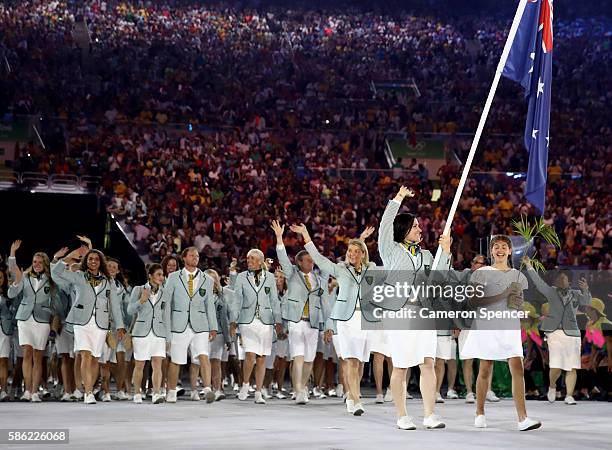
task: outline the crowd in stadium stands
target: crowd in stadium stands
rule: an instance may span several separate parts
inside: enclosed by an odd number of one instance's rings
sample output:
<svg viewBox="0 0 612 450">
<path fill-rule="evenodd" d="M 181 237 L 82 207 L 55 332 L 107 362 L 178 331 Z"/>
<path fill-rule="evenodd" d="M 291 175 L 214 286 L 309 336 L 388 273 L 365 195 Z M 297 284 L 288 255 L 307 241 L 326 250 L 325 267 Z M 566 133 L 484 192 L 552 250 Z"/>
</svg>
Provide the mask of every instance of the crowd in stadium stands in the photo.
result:
<svg viewBox="0 0 612 450">
<path fill-rule="evenodd" d="M 273 237 L 267 223 L 277 216 L 288 222 L 308 221 L 326 253 L 344 254 L 346 242 L 369 224 L 376 225 L 385 203 L 401 181 L 415 187 L 419 194 L 409 207 L 417 211 L 426 246 L 432 248 L 443 227 L 462 168 L 449 162 L 439 170 L 442 195 L 438 202 L 430 202 L 434 185 L 427 181 L 426 170 L 388 171 L 381 156 L 387 132 L 403 132 L 411 140 L 419 133 L 442 133 L 446 147 L 464 161 L 472 137 L 460 135 L 474 131 L 505 39 L 508 19 L 484 18 L 465 22 L 408 14 L 388 16 L 356 11 L 341 14 L 299 10 L 249 11 L 179 2 L 153 4 L 89 1 L 78 9 L 61 1 L 47 2 L 28 1 L 0 5 L 1 51 L 10 70 L 0 81 L 0 111 L 6 118 L 23 114 L 43 115 L 49 152 L 43 153 L 32 144 L 20 150 L 15 169 L 99 175 L 104 179 L 100 193 L 109 210 L 129 223 L 141 248 L 156 261 L 193 243 L 201 250 L 203 267 L 225 268 L 231 258 L 254 246 L 273 255 Z M 604 18 L 555 23 L 555 64 L 546 222 L 553 224 L 563 242 L 562 250 L 542 248 L 547 265 L 582 265 L 604 269 L 612 268 L 611 239 L 609 108 L 612 92 L 610 69 L 611 24 Z M 510 220 L 522 213 L 535 213 L 522 197 L 521 179 L 504 173 L 524 171 L 528 160 L 521 139 L 526 109 L 518 86 L 502 81 L 473 168 L 475 172 L 464 193 L 454 225 L 456 264 L 460 267 L 479 250 L 478 237 L 510 232 Z M 72 32 L 76 18 L 88 21 L 92 50 L 82 52 Z M 419 93 L 410 87 L 387 89 L 384 82 L 413 79 Z M 181 123 L 181 133 L 168 125 Z M 376 259 L 375 241 L 370 249 Z"/>
</svg>

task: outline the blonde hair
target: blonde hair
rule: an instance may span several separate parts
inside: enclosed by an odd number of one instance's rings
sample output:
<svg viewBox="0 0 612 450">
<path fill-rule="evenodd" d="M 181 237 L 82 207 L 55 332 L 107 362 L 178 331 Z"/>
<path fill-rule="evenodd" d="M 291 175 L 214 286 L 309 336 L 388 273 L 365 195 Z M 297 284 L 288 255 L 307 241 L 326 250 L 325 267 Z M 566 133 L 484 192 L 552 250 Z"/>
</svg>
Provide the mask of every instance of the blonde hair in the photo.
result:
<svg viewBox="0 0 612 450">
<path fill-rule="evenodd" d="M 209 275 L 210 275 L 213 280 L 214 284 L 214 290 L 217 294 L 221 294 L 222 290 L 220 279 L 220 277 L 217 271 L 213 269 L 206 269 L 204 272 Z"/>
<path fill-rule="evenodd" d="M 262 263 L 262 264 L 261 268 L 267 272 L 268 268 L 265 260 L 265 256 L 263 252 L 259 249 L 255 249 L 248 250 L 247 257 L 254 255 L 258 256 Z"/>
<path fill-rule="evenodd" d="M 355 238 L 350 240 L 349 241 L 345 258 L 345 264 L 350 265 L 348 257 L 348 249 L 351 245 L 359 247 L 364 254 L 361 262 L 363 266 L 369 265 L 369 254 L 368 249 L 364 242 L 360 239 Z"/>
</svg>

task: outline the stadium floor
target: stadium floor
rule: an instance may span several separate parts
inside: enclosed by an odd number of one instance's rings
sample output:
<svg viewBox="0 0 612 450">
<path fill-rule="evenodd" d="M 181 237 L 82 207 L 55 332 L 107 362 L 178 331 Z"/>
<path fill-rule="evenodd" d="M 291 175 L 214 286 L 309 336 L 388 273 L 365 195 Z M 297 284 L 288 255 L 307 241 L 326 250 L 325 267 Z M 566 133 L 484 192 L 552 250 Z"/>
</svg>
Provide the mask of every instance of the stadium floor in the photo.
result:
<svg viewBox="0 0 612 450">
<path fill-rule="evenodd" d="M 437 411 L 446 420 L 447 428 L 443 430 L 424 430 L 421 425 L 422 415 L 420 400 L 408 400 L 409 414 L 416 413 L 418 429 L 414 431 L 403 431 L 396 429 L 393 404 L 376 405 L 373 398 L 365 399 L 366 414 L 355 418 L 345 412 L 339 399 L 312 400 L 308 406 L 298 406 L 287 400 L 271 400 L 265 405 L 255 405 L 252 401 L 240 402 L 233 397 L 214 404 L 190 402 L 185 395 L 176 405 L 135 405 L 130 402 L 99 403 L 91 406 L 50 402 L 40 404 L 20 403 L 0 404 L 0 429 L 24 428 L 27 423 L 41 429 L 69 428 L 70 443 L 61 448 L 173 449 L 177 448 L 308 449 L 338 449 L 445 448 L 460 449 L 513 447 L 517 448 L 596 449 L 609 448 L 611 440 L 610 423 L 612 404 L 604 402 L 579 402 L 577 406 L 566 406 L 561 401 L 552 405 L 544 401 L 529 401 L 527 405 L 530 416 L 544 422 L 541 429 L 523 433 L 515 431 L 516 421 L 513 402 L 507 399 L 487 406 L 488 429 L 473 429 L 474 405 L 466 405 L 463 400 L 452 400 L 438 406 Z M 40 447 L 21 444 L 12 448 L 28 449 Z"/>
</svg>

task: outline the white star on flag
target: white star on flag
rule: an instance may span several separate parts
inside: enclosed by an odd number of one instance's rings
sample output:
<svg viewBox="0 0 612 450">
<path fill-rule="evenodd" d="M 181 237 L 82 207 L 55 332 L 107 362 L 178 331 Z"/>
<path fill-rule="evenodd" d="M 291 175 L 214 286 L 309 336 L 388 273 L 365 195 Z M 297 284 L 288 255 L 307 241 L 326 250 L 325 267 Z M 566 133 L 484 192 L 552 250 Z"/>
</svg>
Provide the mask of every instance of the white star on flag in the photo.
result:
<svg viewBox="0 0 612 450">
<path fill-rule="evenodd" d="M 541 78 L 539 78 L 538 81 L 537 97 L 538 99 L 541 92 L 543 94 L 544 83 L 542 81 L 541 83 Z"/>
<path fill-rule="evenodd" d="M 535 129 L 532 132 L 532 137 L 533 139 L 537 139 L 537 136 L 536 136 L 539 130 Z"/>
</svg>

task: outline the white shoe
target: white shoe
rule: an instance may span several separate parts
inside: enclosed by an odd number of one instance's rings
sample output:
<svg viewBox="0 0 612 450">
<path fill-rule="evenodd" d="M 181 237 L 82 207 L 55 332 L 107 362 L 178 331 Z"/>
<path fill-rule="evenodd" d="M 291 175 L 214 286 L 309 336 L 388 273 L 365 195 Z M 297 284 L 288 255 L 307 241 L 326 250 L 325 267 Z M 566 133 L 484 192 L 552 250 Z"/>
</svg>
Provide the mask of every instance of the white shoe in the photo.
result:
<svg viewBox="0 0 612 450">
<path fill-rule="evenodd" d="M 406 398 L 406 399 L 411 400 L 415 398 L 408 392 L 407 391 Z"/>
<path fill-rule="evenodd" d="M 385 400 L 384 399 L 384 395 L 382 394 L 377 394 L 376 397 L 375 403 L 379 404 L 383 404 Z"/>
<path fill-rule="evenodd" d="M 554 403 L 556 399 L 556 389 L 554 388 L 549 388 L 547 395 L 547 398 L 550 403 Z"/>
<path fill-rule="evenodd" d="M 192 390 L 190 394 L 190 400 L 193 401 L 198 401 L 200 400 L 200 396 L 198 391 L 196 390 Z"/>
<path fill-rule="evenodd" d="M 110 393 L 105 393 L 102 399 L 103 402 L 111 402 L 111 397 Z"/>
<path fill-rule="evenodd" d="M 447 399 L 457 399 L 459 398 L 455 390 L 448 390 L 446 396 Z"/>
<path fill-rule="evenodd" d="M 75 390 L 72 395 L 78 401 L 84 398 L 84 394 L 78 389 L 75 389 Z"/>
<path fill-rule="evenodd" d="M 266 400 L 264 399 L 262 394 L 260 391 L 256 391 L 254 395 L 254 402 L 257 404 L 266 404 Z"/>
<path fill-rule="evenodd" d="M 0 402 L 8 401 L 9 395 L 4 391 L 0 391 Z"/>
<path fill-rule="evenodd" d="M 116 399 L 121 401 L 130 399 L 129 398 L 128 395 L 122 390 L 116 393 Z"/>
<path fill-rule="evenodd" d="M 397 420 L 396 424 L 399 429 L 406 430 L 416 430 L 416 426 L 413 422 L 409 416 L 402 416 Z"/>
<path fill-rule="evenodd" d="M 440 429 L 445 428 L 445 424 L 440 418 L 440 417 L 435 414 L 431 414 L 431 415 L 423 419 L 423 426 L 427 429 Z"/>
<path fill-rule="evenodd" d="M 249 394 L 255 394 L 253 393 L 257 390 L 255 388 L 249 385 L 248 390 Z"/>
<path fill-rule="evenodd" d="M 223 391 L 219 390 L 218 390 L 214 393 L 215 399 L 215 401 L 219 401 L 225 399 L 226 397 Z"/>
<path fill-rule="evenodd" d="M 152 397 L 152 404 L 160 404 L 164 402 L 164 396 L 160 394 L 156 394 L 154 393 Z"/>
<path fill-rule="evenodd" d="M 384 402 L 391 402 L 393 401 L 393 397 L 392 392 L 390 388 L 387 388 L 384 398 Z M 401 417 L 398 421 L 398 423 L 400 419 L 402 419 Z M 406 416 L 401 416 L 404 417 L 408 417 Z M 406 429 L 408 429 L 407 427 Z M 399 428 L 399 425 L 398 426 Z"/>
<path fill-rule="evenodd" d="M 496 394 L 492 391 L 488 391 L 486 395 L 486 401 L 494 403 L 495 402 L 499 402 L 500 400 L 500 398 L 496 396 Z"/>
<path fill-rule="evenodd" d="M 343 397 L 344 393 L 344 389 L 342 384 L 338 384 L 336 387 L 336 395 L 339 397 Z"/>
<path fill-rule="evenodd" d="M 42 392 L 42 397 L 45 399 L 47 399 L 51 397 L 51 393 L 46 389 L 43 389 Z"/>
<path fill-rule="evenodd" d="M 247 400 L 248 396 L 249 386 L 248 384 L 244 383 L 241 388 L 238 395 L 238 399 L 242 401 L 243 401 Z"/>
<path fill-rule="evenodd" d="M 86 393 L 84 396 L 84 404 L 95 404 L 97 403 L 94 395 L 91 391 L 90 393 Z"/>
<path fill-rule="evenodd" d="M 136 404 L 142 404 L 143 402 L 142 394 L 138 393 L 133 396 L 133 402 Z"/>
<path fill-rule="evenodd" d="M 296 400 L 296 395 L 295 391 L 292 391 L 291 394 L 291 399 L 292 401 Z"/>
<path fill-rule="evenodd" d="M 477 428 L 485 428 L 487 427 L 486 422 L 485 415 L 477 415 L 475 418 L 474 426 Z"/>
<path fill-rule="evenodd" d="M 365 410 L 362 404 L 363 403 L 359 403 L 355 405 L 353 413 L 354 416 L 361 416 L 363 413 L 364 415 Z"/>
<path fill-rule="evenodd" d="M 525 431 L 534 430 L 540 428 L 542 424 L 538 421 L 529 418 L 525 418 L 525 419 L 517 424 L 517 429 L 520 431 Z"/>
<path fill-rule="evenodd" d="M 68 393 L 64 393 L 60 399 L 61 402 L 71 402 L 73 401 L 73 397 L 69 394 Z M 0 398 L 1 400 L 1 395 Z"/>
<path fill-rule="evenodd" d="M 353 414 L 355 410 L 355 406 L 354 401 L 347 398 L 346 403 L 347 412 L 351 414 Z"/>
<path fill-rule="evenodd" d="M 327 396 L 332 397 L 336 397 L 337 395 L 336 389 L 332 388 L 328 390 Z"/>
<path fill-rule="evenodd" d="M 167 390 L 166 401 L 168 403 L 176 403 L 177 401 L 177 389 Z"/>
<path fill-rule="evenodd" d="M 215 400 L 215 395 L 211 388 L 209 387 L 205 387 L 204 390 L 204 396 L 207 404 L 208 403 L 213 403 Z"/>
<path fill-rule="evenodd" d="M 238 392 L 240 389 L 240 387 L 236 382 L 233 386 L 232 390 L 235 392 Z"/>
<path fill-rule="evenodd" d="M 161 390 L 160 395 L 164 397 L 166 397 L 167 393 L 167 392 L 166 388 L 161 388 Z"/>
<path fill-rule="evenodd" d="M 38 402 L 42 402 L 42 401 L 38 393 L 35 393 L 31 395 L 31 402 L 35 403 Z"/>
<path fill-rule="evenodd" d="M 303 392 L 305 402 L 308 403 L 309 401 L 309 395 L 307 387 Z"/>
<path fill-rule="evenodd" d="M 566 396 L 565 399 L 565 404 L 570 405 L 575 405 L 577 404 L 573 396 Z"/>
<path fill-rule="evenodd" d="M 26 390 L 20 398 L 20 401 L 27 401 L 27 402 L 31 401 L 32 397 L 32 393 L 31 395 L 30 391 Z"/>
<path fill-rule="evenodd" d="M 323 392 L 322 391 L 319 387 L 314 387 L 313 390 L 313 396 L 315 397 L 319 397 L 321 396 Z"/>
<path fill-rule="evenodd" d="M 181 396 L 185 394 L 185 389 L 179 386 L 176 391 L 177 391 L 176 394 L 177 396 Z"/>
<path fill-rule="evenodd" d="M 261 390 L 263 398 L 267 400 L 271 399 L 272 397 L 269 393 L 267 388 L 262 388 L 262 390 Z"/>
<path fill-rule="evenodd" d="M 276 394 L 276 398 L 279 399 L 285 399 L 288 397 L 282 393 L 283 392 L 279 390 Z"/>
<path fill-rule="evenodd" d="M 441 395 L 438 392 L 436 399 L 436 403 L 445 403 L 445 402 Z"/>
<path fill-rule="evenodd" d="M 305 395 L 304 392 L 298 392 L 296 396 L 295 403 L 298 405 L 305 405 L 306 403 Z"/>
<path fill-rule="evenodd" d="M 475 396 L 473 392 L 469 392 L 471 393 L 467 393 L 465 399 L 465 403 L 471 404 L 475 403 Z"/>
</svg>

